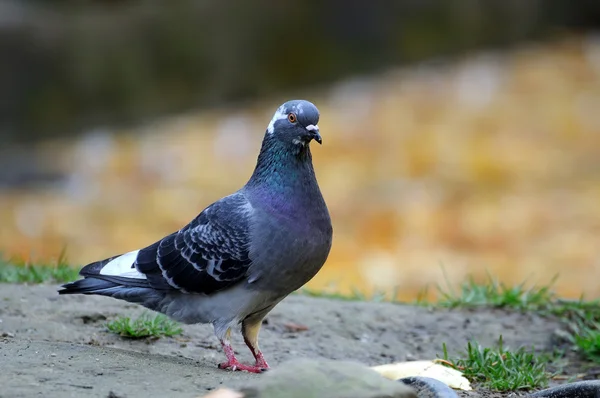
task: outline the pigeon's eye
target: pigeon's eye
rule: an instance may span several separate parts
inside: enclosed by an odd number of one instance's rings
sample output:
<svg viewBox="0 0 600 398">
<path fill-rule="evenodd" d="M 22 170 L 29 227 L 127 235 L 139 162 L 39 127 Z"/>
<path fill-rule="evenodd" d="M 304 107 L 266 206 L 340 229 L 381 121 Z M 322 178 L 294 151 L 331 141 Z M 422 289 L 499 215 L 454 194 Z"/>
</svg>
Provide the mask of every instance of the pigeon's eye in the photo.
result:
<svg viewBox="0 0 600 398">
<path fill-rule="evenodd" d="M 297 121 L 297 117 L 296 114 L 292 113 L 290 113 L 289 112 L 288 117 L 289 122 L 294 123 Z"/>
</svg>

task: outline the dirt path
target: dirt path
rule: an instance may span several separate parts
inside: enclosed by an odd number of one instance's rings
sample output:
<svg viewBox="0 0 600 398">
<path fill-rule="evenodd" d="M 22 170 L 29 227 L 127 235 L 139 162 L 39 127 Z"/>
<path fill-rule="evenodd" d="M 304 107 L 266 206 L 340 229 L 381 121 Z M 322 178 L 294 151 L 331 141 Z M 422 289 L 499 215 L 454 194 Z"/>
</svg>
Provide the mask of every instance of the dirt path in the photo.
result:
<svg viewBox="0 0 600 398">
<path fill-rule="evenodd" d="M 176 338 L 166 338 L 152 342 L 127 340 L 106 332 L 104 322 L 119 315 L 136 316 L 145 311 L 139 307 L 109 298 L 95 297 L 57 296 L 55 286 L 0 285 L 0 337 L 0 375 L 0 397 L 107 397 L 110 391 L 119 396 L 131 398 L 153 396 L 196 397 L 223 385 L 235 387 L 246 380 L 261 376 L 221 371 L 215 367 L 223 356 L 209 325 L 184 326 L 184 334 Z M 446 311 L 383 303 L 351 302 L 312 298 L 296 295 L 288 298 L 271 313 L 261 333 L 261 346 L 271 365 L 275 367 L 284 360 L 300 357 L 321 357 L 333 359 L 353 359 L 371 365 L 414 359 L 431 359 L 441 352 L 441 346 L 444 341 L 451 350 L 461 350 L 468 339 L 476 339 L 483 344 L 493 345 L 501 333 L 510 348 L 521 345 L 534 346 L 538 351 L 551 349 L 554 332 L 560 326 L 557 322 L 531 314 L 517 314 L 500 311 Z M 249 362 L 251 357 L 237 334 L 233 342 L 241 360 Z M 306 331 L 290 331 L 289 324 L 300 324 L 309 327 Z"/>
</svg>

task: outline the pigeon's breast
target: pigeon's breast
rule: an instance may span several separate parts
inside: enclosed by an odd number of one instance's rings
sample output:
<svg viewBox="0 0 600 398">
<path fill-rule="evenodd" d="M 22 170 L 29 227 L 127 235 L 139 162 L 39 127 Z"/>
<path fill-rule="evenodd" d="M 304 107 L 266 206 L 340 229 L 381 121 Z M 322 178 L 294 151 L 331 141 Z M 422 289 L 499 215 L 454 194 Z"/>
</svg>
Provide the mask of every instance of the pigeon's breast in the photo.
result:
<svg viewBox="0 0 600 398">
<path fill-rule="evenodd" d="M 253 240 L 250 255 L 253 264 L 249 271 L 249 278 L 250 284 L 263 289 L 274 290 L 286 295 L 297 289 L 312 279 L 321 268 L 327 259 L 332 244 L 332 227 L 328 212 L 325 206 L 324 210 L 311 209 L 306 212 L 284 213 L 263 213 L 252 229 Z"/>
</svg>

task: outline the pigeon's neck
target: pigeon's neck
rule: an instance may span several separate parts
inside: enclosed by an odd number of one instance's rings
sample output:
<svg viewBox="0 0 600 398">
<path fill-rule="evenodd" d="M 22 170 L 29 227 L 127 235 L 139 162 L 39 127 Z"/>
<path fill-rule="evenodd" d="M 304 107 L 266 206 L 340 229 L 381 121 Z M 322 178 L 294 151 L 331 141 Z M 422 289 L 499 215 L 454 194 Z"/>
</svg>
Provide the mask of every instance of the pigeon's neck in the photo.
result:
<svg viewBox="0 0 600 398">
<path fill-rule="evenodd" d="M 283 210 L 287 208 L 299 210 L 303 207 L 319 205 L 315 203 L 307 203 L 311 198 L 323 201 L 316 179 L 312 162 L 312 158 L 309 146 L 287 144 L 275 138 L 267 136 L 263 141 L 262 147 L 258 157 L 257 164 L 253 174 L 246 185 L 246 189 L 251 190 L 262 201 L 266 202 L 272 207 Z"/>
</svg>

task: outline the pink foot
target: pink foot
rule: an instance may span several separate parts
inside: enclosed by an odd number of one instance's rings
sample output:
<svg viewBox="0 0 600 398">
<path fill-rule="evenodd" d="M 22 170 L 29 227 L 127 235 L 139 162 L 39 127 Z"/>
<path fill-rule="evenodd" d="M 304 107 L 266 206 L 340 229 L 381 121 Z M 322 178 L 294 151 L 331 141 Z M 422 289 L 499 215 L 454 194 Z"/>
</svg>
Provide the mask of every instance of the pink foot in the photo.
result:
<svg viewBox="0 0 600 398">
<path fill-rule="evenodd" d="M 252 373 L 262 373 L 268 369 L 268 365 L 265 367 L 257 363 L 256 366 L 252 366 L 243 364 L 234 359 L 227 362 L 224 362 L 218 365 L 219 369 L 229 369 L 233 371 L 246 371 Z M 264 364 L 266 365 L 266 361 Z"/>
<path fill-rule="evenodd" d="M 256 357 L 256 362 L 255 367 L 265 369 L 265 370 L 270 368 L 268 364 L 260 351 L 258 351 Z"/>
<path fill-rule="evenodd" d="M 255 366 L 246 365 L 239 362 L 236 357 L 233 349 L 228 341 L 221 341 L 221 343 L 227 358 L 227 362 L 223 362 L 217 366 L 221 369 L 229 369 L 233 371 L 246 371 L 252 373 L 261 373 L 265 371 L 269 368 L 267 364 L 262 357 L 262 353 L 257 359 Z"/>
</svg>

